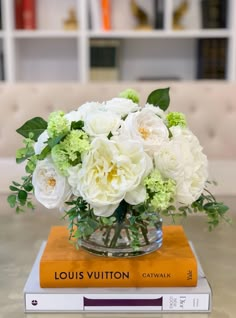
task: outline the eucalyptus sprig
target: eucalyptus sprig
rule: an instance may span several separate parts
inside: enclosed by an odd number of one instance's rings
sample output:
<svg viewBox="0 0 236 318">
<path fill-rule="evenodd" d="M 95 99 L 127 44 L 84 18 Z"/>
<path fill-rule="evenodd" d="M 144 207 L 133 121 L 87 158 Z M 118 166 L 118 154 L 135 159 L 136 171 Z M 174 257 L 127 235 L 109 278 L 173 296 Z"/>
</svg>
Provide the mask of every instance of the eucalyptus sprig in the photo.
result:
<svg viewBox="0 0 236 318">
<path fill-rule="evenodd" d="M 34 193 L 33 192 L 32 177 L 32 175 L 28 175 L 30 176 L 26 176 L 22 177 L 22 183 L 18 183 L 14 181 L 12 183 L 9 188 L 13 193 L 8 196 L 7 200 L 12 209 L 14 207 L 17 213 L 24 212 L 24 208 L 22 207 L 26 207 L 33 210 L 35 208 L 34 205 L 31 200 L 30 194 Z"/>
<path fill-rule="evenodd" d="M 67 211 L 67 208 L 62 218 L 63 219 L 69 219 L 68 229 L 70 234 L 69 239 L 78 249 L 80 240 L 89 236 L 99 227 L 99 223 L 93 213 L 87 202 L 81 197 L 78 197 L 71 201 L 65 202 L 66 205 L 70 207 Z"/>
<path fill-rule="evenodd" d="M 30 195 L 33 194 L 32 175 L 34 170 L 36 166 L 37 158 L 35 154 L 33 146 L 34 142 L 34 134 L 29 132 L 29 136 L 22 141 L 26 146 L 17 150 L 16 155 L 16 162 L 19 163 L 26 161 L 25 170 L 28 175 L 21 177 L 22 182 L 21 183 L 13 181 L 9 188 L 13 193 L 8 196 L 7 200 L 10 206 L 15 209 L 17 213 L 24 212 L 24 207 L 26 207 L 33 210 L 34 208 Z"/>
<path fill-rule="evenodd" d="M 222 220 L 229 224 L 233 223 L 230 217 L 226 216 L 226 213 L 230 208 L 222 202 L 218 202 L 212 193 L 207 189 L 206 188 L 199 198 L 190 205 L 185 205 L 178 207 L 172 205 L 167 208 L 161 212 L 162 215 L 167 217 L 171 216 L 173 223 L 176 223 L 177 218 L 186 218 L 189 214 L 200 213 L 204 213 L 207 217 L 207 222 L 209 231 L 212 231 L 220 222 Z"/>
</svg>

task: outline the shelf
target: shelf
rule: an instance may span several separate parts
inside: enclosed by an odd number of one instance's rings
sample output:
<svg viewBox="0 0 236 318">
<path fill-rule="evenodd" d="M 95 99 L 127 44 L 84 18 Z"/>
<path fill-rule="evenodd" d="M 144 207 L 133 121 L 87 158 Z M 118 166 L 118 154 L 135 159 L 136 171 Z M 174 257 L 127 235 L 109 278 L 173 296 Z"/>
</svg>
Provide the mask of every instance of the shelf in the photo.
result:
<svg viewBox="0 0 236 318">
<path fill-rule="evenodd" d="M 16 70 L 16 81 L 24 81 L 31 82 L 48 80 L 49 81 L 69 81 L 71 80 L 76 81 L 80 80 L 78 76 L 79 71 L 77 62 L 79 57 L 76 39 L 70 38 L 65 38 L 61 39 L 55 38 L 33 38 L 35 39 L 27 38 L 21 39 L 16 39 L 15 60 L 19 59 L 22 63 L 17 63 Z"/>
<path fill-rule="evenodd" d="M 80 32 L 79 31 L 75 31 L 51 30 L 34 30 L 36 31 L 16 30 L 18 31 L 13 31 L 13 37 L 18 38 L 76 38 L 80 36 Z"/>
<path fill-rule="evenodd" d="M 90 9 L 91 2 L 100 13 L 100 0 L 35 0 L 36 6 L 36 30 L 27 30 L 15 29 L 14 6 L 14 0 L 0 0 L 2 6 L 3 28 L 0 32 L 0 49 L 3 56 L 5 82 L 32 81 L 77 81 L 87 83 L 90 78 L 90 44 L 92 39 L 120 40 L 118 55 L 119 63 L 120 80 L 137 80 L 144 78 L 152 80 L 160 78 L 174 78 L 184 80 L 195 80 L 198 67 L 198 63 L 201 59 L 198 48 L 199 43 L 209 39 L 208 43 L 223 42 L 226 38 L 226 44 L 224 48 L 225 60 L 221 61 L 225 66 L 226 80 L 231 81 L 236 79 L 236 1 L 228 0 L 228 9 L 227 22 L 219 25 L 228 27 L 223 29 L 202 29 L 201 13 L 200 0 L 188 0 L 188 12 L 183 14 L 184 19 L 175 25 L 186 29 L 176 31 L 172 30 L 174 10 L 183 2 L 179 0 L 163 0 L 163 29 L 156 29 L 148 31 L 137 31 L 134 28 L 138 21 L 130 9 L 130 3 L 124 0 L 120 1 L 111 0 L 111 31 L 92 30 L 91 26 L 101 27 L 101 21 L 90 21 L 91 14 Z M 140 0 L 136 2 L 149 16 L 149 23 L 153 28 L 155 20 L 154 0 Z M 75 12 L 78 23 L 78 30 L 64 30 L 66 20 L 71 9 Z M 95 18 L 100 16 L 95 14 Z"/>
<path fill-rule="evenodd" d="M 172 38 L 170 39 L 177 38 L 226 38 L 231 36 L 231 31 L 226 29 L 221 29 L 219 30 L 215 29 L 207 30 L 200 29 L 202 30 L 192 30 L 174 31 L 170 30 L 170 31 L 166 30 L 150 31 L 136 31 L 132 30 L 122 31 L 88 31 L 88 38 L 118 38 L 122 39 L 137 38 L 147 39 L 154 38 Z"/>
</svg>

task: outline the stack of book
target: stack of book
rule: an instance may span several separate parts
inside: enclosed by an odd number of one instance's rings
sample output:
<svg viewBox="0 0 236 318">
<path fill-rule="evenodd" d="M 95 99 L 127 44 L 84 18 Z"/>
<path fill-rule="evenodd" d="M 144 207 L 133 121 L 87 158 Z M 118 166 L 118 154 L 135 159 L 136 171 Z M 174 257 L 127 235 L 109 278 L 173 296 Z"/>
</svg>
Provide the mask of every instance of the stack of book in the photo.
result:
<svg viewBox="0 0 236 318">
<path fill-rule="evenodd" d="M 90 40 L 90 81 L 115 81 L 119 80 L 119 54 L 120 40 L 95 39 Z"/>
<path fill-rule="evenodd" d="M 227 53 L 228 41 L 224 38 L 206 38 L 204 39 L 198 39 L 198 45 L 197 52 L 198 50 L 197 71 L 197 79 L 226 79 Z"/>
<path fill-rule="evenodd" d="M 133 258 L 108 258 L 95 256 L 81 249 L 77 250 L 68 241 L 68 232 L 66 227 L 53 227 L 51 231 L 47 242 L 43 242 L 24 289 L 25 312 L 160 312 L 211 312 L 212 295 L 211 289 L 198 260 L 192 244 L 187 239 L 181 226 L 164 226 L 163 231 L 164 238 L 162 247 L 153 253 Z"/>
</svg>

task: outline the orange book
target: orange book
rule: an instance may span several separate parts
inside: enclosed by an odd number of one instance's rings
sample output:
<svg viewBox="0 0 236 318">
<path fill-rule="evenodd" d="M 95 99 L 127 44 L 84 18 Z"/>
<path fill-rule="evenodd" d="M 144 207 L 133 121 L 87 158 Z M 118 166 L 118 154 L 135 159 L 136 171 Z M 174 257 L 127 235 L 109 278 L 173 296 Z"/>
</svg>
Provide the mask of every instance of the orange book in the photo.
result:
<svg viewBox="0 0 236 318">
<path fill-rule="evenodd" d="M 102 24 L 103 30 L 108 31 L 106 30 L 111 30 L 110 12 L 110 0 L 101 0 L 101 5 L 102 11 L 101 9 L 102 17 Z"/>
<path fill-rule="evenodd" d="M 161 248 L 156 251 L 146 255 L 130 258 L 112 258 L 97 256 L 91 254 L 81 248 L 78 250 L 68 241 L 68 229 L 63 226 L 52 226 L 45 249 L 40 261 L 40 286 L 45 288 L 90 287 L 177 287 L 196 286 L 197 282 L 197 261 L 192 251 L 182 226 L 171 225 L 163 227 L 163 244 Z"/>
</svg>

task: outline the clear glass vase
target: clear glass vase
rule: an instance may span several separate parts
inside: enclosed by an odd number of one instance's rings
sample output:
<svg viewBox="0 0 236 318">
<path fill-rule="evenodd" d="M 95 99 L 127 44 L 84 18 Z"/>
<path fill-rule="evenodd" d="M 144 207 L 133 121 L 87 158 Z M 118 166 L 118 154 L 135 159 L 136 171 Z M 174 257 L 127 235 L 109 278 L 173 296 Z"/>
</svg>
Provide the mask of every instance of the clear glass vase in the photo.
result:
<svg viewBox="0 0 236 318">
<path fill-rule="evenodd" d="M 89 252 L 100 256 L 115 257 L 132 257 L 150 253 L 156 250 L 162 246 L 163 233 L 162 230 L 162 220 L 155 211 L 155 222 L 148 222 L 149 218 L 153 219 L 151 215 L 141 223 L 131 225 L 131 218 L 128 213 L 122 222 L 117 222 L 109 226 L 102 226 L 95 231 L 86 239 L 82 239 L 79 244 L 83 248 Z"/>
</svg>

